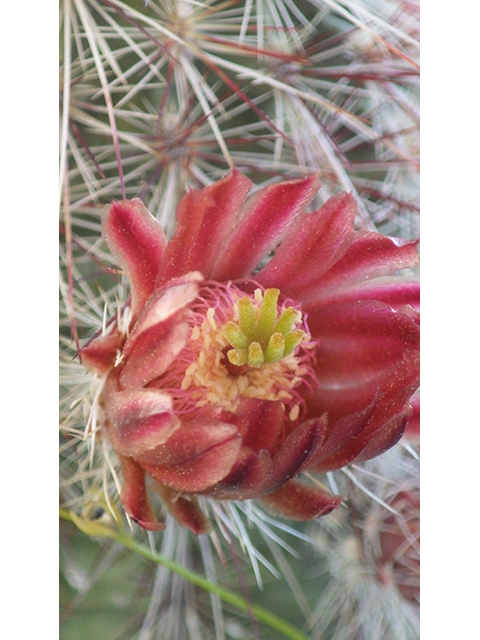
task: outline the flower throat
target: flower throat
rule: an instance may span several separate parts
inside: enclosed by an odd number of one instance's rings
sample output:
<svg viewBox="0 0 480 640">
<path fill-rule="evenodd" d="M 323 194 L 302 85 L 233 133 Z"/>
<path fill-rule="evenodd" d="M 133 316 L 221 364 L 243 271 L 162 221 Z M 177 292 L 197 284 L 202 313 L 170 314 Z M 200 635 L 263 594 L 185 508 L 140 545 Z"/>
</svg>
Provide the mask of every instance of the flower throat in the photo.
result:
<svg viewBox="0 0 480 640">
<path fill-rule="evenodd" d="M 313 381 L 314 347 L 300 309 L 295 307 L 293 301 L 286 301 L 279 307 L 280 290 L 256 288 L 252 295 L 248 295 L 233 284 L 208 283 L 200 292 L 192 307 L 190 321 L 192 328 L 187 344 L 161 383 L 162 388 L 170 387 L 171 393 L 177 400 L 177 411 L 188 412 L 208 405 L 234 412 L 243 399 L 254 398 L 271 401 L 282 401 L 292 421 L 297 418 L 304 401 L 296 389 L 304 382 L 310 386 Z"/>
</svg>

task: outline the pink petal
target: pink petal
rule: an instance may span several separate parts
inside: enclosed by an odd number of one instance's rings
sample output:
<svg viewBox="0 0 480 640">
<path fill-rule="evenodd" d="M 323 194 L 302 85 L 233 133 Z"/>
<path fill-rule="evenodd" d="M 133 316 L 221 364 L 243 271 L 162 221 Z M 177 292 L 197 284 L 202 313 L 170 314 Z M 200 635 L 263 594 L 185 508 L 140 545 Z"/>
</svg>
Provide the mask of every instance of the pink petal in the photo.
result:
<svg viewBox="0 0 480 640">
<path fill-rule="evenodd" d="M 321 448 L 325 435 L 327 423 L 327 416 L 325 415 L 320 418 L 308 420 L 295 429 L 286 439 L 273 459 L 274 465 L 271 488 L 280 487 L 308 466 L 309 462 L 318 452 Z"/>
<path fill-rule="evenodd" d="M 241 444 L 241 438 L 235 427 L 211 421 L 204 424 L 184 424 L 165 444 L 137 457 L 145 470 L 157 481 L 179 491 L 194 492 L 203 491 L 225 477 L 231 469 L 237 457 Z"/>
<path fill-rule="evenodd" d="M 385 452 L 396 444 L 402 438 L 408 418 L 407 414 L 410 408 L 406 405 L 401 413 L 382 425 L 381 429 L 377 429 L 375 433 L 365 438 L 360 452 L 354 458 L 356 462 L 365 461 L 378 456 Z"/>
<path fill-rule="evenodd" d="M 212 487 L 208 489 L 205 493 L 216 499 L 229 499 L 244 500 L 254 498 L 272 485 L 273 471 L 273 462 L 269 454 L 264 450 L 257 453 L 246 447 L 242 447 L 232 468 L 227 476 L 221 481 Z"/>
<path fill-rule="evenodd" d="M 194 496 L 185 497 L 179 496 L 177 492 L 163 485 L 157 484 L 156 488 L 171 515 L 175 518 L 180 525 L 189 529 L 196 535 L 200 535 L 210 533 L 211 529 L 211 524 L 198 505 L 198 502 Z"/>
<path fill-rule="evenodd" d="M 324 442 L 323 445 L 309 461 L 308 468 L 317 471 L 323 471 L 324 467 L 332 468 L 339 468 L 349 463 L 357 453 L 355 446 L 356 442 L 363 432 L 367 429 L 377 403 L 377 398 L 368 407 L 357 413 L 349 415 L 337 420 Z M 335 460 L 338 467 L 331 467 L 328 461 Z"/>
<path fill-rule="evenodd" d="M 347 252 L 316 283 L 312 283 L 305 295 L 309 300 L 325 296 L 338 289 L 380 276 L 392 274 L 399 270 L 414 267 L 419 264 L 419 256 L 417 250 L 418 241 L 407 241 L 395 238 L 391 238 L 375 232 L 356 232 L 353 240 Z"/>
<path fill-rule="evenodd" d="M 403 358 L 405 351 L 419 351 L 419 330 L 416 315 L 413 311 L 406 313 L 394 310 L 386 304 L 376 301 L 362 300 L 329 305 L 316 312 L 313 306 L 307 307 L 309 315 L 308 320 L 312 335 L 319 338 L 316 369 L 320 389 L 337 391 L 343 389 L 354 390 L 356 386 L 362 386 L 379 376 L 388 368 Z"/>
<path fill-rule="evenodd" d="M 102 220 L 103 233 L 106 241 L 112 253 L 123 269 L 130 283 L 132 303 L 132 313 L 135 318 L 153 290 L 163 252 L 167 242 L 161 225 L 147 210 L 139 198 L 112 203 L 104 212 Z"/>
<path fill-rule="evenodd" d="M 123 481 L 120 499 L 127 515 L 133 519 L 138 524 L 146 530 L 165 530 L 165 525 L 157 520 L 153 512 L 146 489 L 145 482 L 145 471 L 131 458 L 122 456 L 118 456 L 122 469 Z"/>
<path fill-rule="evenodd" d="M 228 423 L 234 424 L 242 436 L 243 445 L 258 453 L 261 449 L 269 451 L 276 445 L 282 432 L 284 417 L 284 409 L 281 402 L 266 401 L 258 399 L 247 399 L 242 401 L 234 414 L 227 412 L 222 413 L 221 419 Z"/>
<path fill-rule="evenodd" d="M 344 499 L 343 497 L 334 495 L 320 488 L 306 485 L 296 480 L 292 480 L 273 493 L 259 499 L 263 504 L 279 515 L 289 519 L 301 521 L 310 520 L 327 514 L 338 507 Z"/>
<path fill-rule="evenodd" d="M 169 320 L 149 328 L 141 334 L 135 342 L 131 352 L 127 359 L 121 372 L 120 380 L 123 389 L 143 387 L 163 373 L 170 365 L 185 345 L 191 330 L 182 313 L 181 312 L 169 319 Z"/>
<path fill-rule="evenodd" d="M 107 401 L 107 412 L 109 420 L 109 435 L 113 446 L 116 452 L 123 455 L 136 457 L 140 454 L 166 442 L 170 437 L 180 426 L 180 420 L 172 413 L 172 399 L 167 393 L 154 389 L 137 389 L 133 390 L 121 391 L 108 396 Z"/>
<path fill-rule="evenodd" d="M 123 356 L 127 356 L 135 344 L 139 336 L 152 327 L 157 326 L 172 318 L 178 311 L 183 309 L 196 298 L 198 291 L 198 284 L 203 279 L 200 273 L 196 272 L 191 272 L 182 277 L 171 280 L 163 287 L 155 291 L 146 303 L 123 348 Z"/>
<path fill-rule="evenodd" d="M 355 415 L 340 417 L 354 406 L 359 407 L 359 401 L 350 403 L 347 397 L 332 397 L 332 394 L 325 394 L 316 410 L 327 410 L 334 430 L 328 435 L 324 448 L 309 467 L 316 471 L 322 472 L 339 468 L 356 460 L 365 460 L 381 454 L 396 443 L 402 436 L 410 410 L 409 401 L 419 382 L 419 360 L 418 353 L 407 352 L 401 362 L 387 370 L 377 382 L 376 389 L 370 388 L 368 396 L 364 388 L 362 402 L 366 402 L 374 395 L 373 401 L 367 409 Z"/>
<path fill-rule="evenodd" d="M 382 278 L 376 278 L 359 283 L 325 292 L 317 299 L 304 303 L 303 308 L 305 312 L 312 315 L 322 313 L 323 307 L 331 304 L 359 300 L 377 300 L 385 303 L 396 310 L 408 305 L 419 311 L 420 299 L 420 281 L 402 277 L 388 276 Z"/>
<path fill-rule="evenodd" d="M 412 412 L 408 419 L 403 438 L 406 442 L 418 444 L 420 441 L 420 393 L 419 391 L 412 397 L 411 402 Z"/>
<path fill-rule="evenodd" d="M 87 370 L 100 376 L 105 374 L 113 367 L 118 351 L 121 347 L 122 339 L 117 330 L 110 335 L 97 337 L 92 340 L 84 347 L 79 350 L 82 364 Z"/>
<path fill-rule="evenodd" d="M 284 240 L 273 257 L 257 276 L 257 280 L 266 287 L 279 287 L 283 294 L 302 300 L 323 276 L 345 253 L 350 245 L 354 235 L 353 224 L 357 209 L 356 202 L 351 194 L 341 193 L 330 198 L 316 213 L 300 215 L 290 227 Z"/>
<path fill-rule="evenodd" d="M 211 277 L 220 281 L 237 279 L 247 275 L 256 267 L 262 257 L 266 256 L 281 240 L 288 227 L 298 214 L 303 212 L 320 187 L 320 183 L 316 174 L 303 179 L 287 181 L 260 189 L 248 202 L 236 220 L 233 230 L 215 264 Z"/>
<path fill-rule="evenodd" d="M 169 242 L 163 258 L 157 286 L 161 285 L 169 279 L 191 271 L 200 271 L 206 279 L 210 279 L 212 266 L 225 242 L 235 218 L 243 205 L 252 184 L 249 179 L 234 169 L 221 180 L 200 190 L 191 190 L 179 203 L 176 214 L 177 226 L 175 233 Z"/>
</svg>

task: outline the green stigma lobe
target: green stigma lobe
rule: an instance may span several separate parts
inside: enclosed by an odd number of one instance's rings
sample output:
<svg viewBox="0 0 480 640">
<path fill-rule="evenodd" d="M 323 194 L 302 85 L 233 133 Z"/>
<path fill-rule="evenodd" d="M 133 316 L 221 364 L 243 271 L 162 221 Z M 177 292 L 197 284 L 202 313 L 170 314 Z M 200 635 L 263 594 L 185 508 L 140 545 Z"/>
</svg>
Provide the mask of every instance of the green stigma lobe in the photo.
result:
<svg viewBox="0 0 480 640">
<path fill-rule="evenodd" d="M 237 349 L 247 349 L 249 342 L 244 332 L 233 322 L 229 321 L 225 327 L 225 334 L 228 340 L 233 347 Z"/>
<path fill-rule="evenodd" d="M 285 336 L 291 331 L 298 314 L 298 312 L 292 307 L 288 307 L 282 314 L 276 324 L 274 328 L 274 332 L 278 332 Z"/>
<path fill-rule="evenodd" d="M 259 343 L 267 343 L 272 333 L 276 321 L 277 309 L 277 301 L 280 293 L 279 289 L 275 289 L 266 289 L 264 295 L 257 323 L 256 332 L 256 336 Z"/>
<path fill-rule="evenodd" d="M 265 350 L 265 363 L 275 362 L 282 358 L 284 354 L 285 346 L 285 340 L 284 336 L 280 333 L 274 333 L 271 337 L 268 344 L 267 348 Z"/>
<path fill-rule="evenodd" d="M 264 354 L 261 345 L 257 342 L 252 342 L 248 348 L 248 364 L 252 367 L 257 368 L 261 366 L 264 362 Z"/>
<path fill-rule="evenodd" d="M 224 328 L 226 338 L 233 348 L 227 352 L 229 362 L 240 367 L 245 364 L 258 369 L 265 363 L 274 363 L 293 353 L 295 349 L 302 341 L 304 334 L 303 330 L 291 330 L 301 319 L 301 313 L 292 307 L 285 309 L 277 320 L 277 304 L 280 293 L 279 289 L 271 288 L 264 291 L 263 297 L 259 289 L 255 294 L 255 304 L 248 295 L 240 299 L 237 304 L 239 314 L 238 325 L 232 321 L 227 322 Z"/>
<path fill-rule="evenodd" d="M 256 320 L 252 302 L 250 298 L 244 297 L 238 301 L 239 317 L 239 328 L 247 338 L 248 342 L 254 340 L 255 336 Z"/>
<path fill-rule="evenodd" d="M 300 330 L 295 330 L 288 334 L 285 338 L 285 344 L 284 357 L 290 355 L 299 344 L 302 340 L 304 335 L 304 331 Z"/>
</svg>

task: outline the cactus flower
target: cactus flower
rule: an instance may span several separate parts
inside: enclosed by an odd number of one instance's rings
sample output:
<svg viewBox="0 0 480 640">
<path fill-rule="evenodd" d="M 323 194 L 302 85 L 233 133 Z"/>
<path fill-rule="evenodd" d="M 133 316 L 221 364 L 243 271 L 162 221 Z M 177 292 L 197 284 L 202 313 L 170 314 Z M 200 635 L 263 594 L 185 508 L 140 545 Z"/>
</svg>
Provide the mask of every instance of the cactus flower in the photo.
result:
<svg viewBox="0 0 480 640">
<path fill-rule="evenodd" d="M 416 243 L 353 230 L 357 204 L 350 193 L 334 195 L 315 213 L 304 212 L 320 187 L 316 175 L 263 187 L 247 200 L 252 182 L 235 169 L 207 188 L 189 191 L 178 204 L 176 230 L 168 242 L 161 226 L 138 199 L 111 203 L 102 216 L 103 233 L 106 242 L 130 283 L 129 320 L 127 328 L 112 323 L 108 332 L 95 338 L 79 351 L 85 368 L 105 378 L 101 403 L 102 424 L 122 467 L 121 501 L 127 514 L 146 530 L 163 529 L 149 499 L 154 490 L 175 519 L 198 534 L 209 530 L 208 518 L 199 507 L 197 495 L 219 500 L 256 499 L 283 517 L 302 520 L 315 518 L 337 508 L 342 499 L 298 476 L 304 471 L 323 472 L 378 455 L 399 441 L 410 413 L 410 398 L 418 387 L 419 365 L 418 281 L 393 274 L 419 264 Z"/>
</svg>

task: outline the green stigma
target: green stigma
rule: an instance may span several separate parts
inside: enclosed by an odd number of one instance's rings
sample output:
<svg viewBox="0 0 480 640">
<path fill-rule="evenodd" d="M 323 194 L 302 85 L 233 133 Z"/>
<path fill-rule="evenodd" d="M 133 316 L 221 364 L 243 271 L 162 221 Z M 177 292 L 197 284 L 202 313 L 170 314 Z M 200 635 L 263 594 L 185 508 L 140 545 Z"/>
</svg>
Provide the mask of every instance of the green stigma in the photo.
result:
<svg viewBox="0 0 480 640">
<path fill-rule="evenodd" d="M 261 304 L 254 304 L 249 296 L 243 297 L 238 302 L 239 317 L 238 324 L 230 320 L 225 326 L 225 334 L 230 344 L 233 348 L 226 353 L 230 363 L 239 366 L 247 364 L 252 367 L 259 368 L 265 363 L 273 363 L 293 353 L 304 337 L 304 330 L 295 330 L 294 325 L 301 320 L 299 312 L 292 307 L 285 309 L 277 320 L 277 303 L 280 291 L 274 288 L 265 289 L 262 299 L 260 290 L 256 290 L 256 299 L 261 298 Z"/>
</svg>

